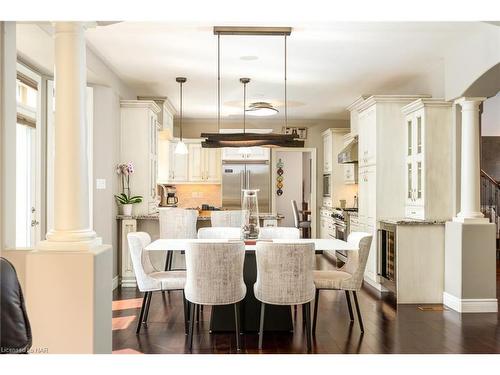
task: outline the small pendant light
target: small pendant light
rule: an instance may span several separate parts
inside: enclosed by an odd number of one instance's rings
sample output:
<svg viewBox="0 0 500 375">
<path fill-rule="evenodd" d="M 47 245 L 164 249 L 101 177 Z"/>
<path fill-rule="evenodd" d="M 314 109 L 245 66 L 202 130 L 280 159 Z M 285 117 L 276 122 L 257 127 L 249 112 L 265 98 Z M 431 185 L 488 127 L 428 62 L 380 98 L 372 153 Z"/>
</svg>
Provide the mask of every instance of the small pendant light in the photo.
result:
<svg viewBox="0 0 500 375">
<path fill-rule="evenodd" d="M 183 115 L 183 93 L 182 88 L 183 84 L 188 80 L 184 77 L 176 77 L 176 81 L 180 84 L 180 133 L 180 139 L 176 146 L 175 150 L 175 154 L 184 154 L 184 155 L 188 153 L 188 149 L 186 145 L 183 141 L 182 133 L 183 129 L 182 125 Z"/>
</svg>

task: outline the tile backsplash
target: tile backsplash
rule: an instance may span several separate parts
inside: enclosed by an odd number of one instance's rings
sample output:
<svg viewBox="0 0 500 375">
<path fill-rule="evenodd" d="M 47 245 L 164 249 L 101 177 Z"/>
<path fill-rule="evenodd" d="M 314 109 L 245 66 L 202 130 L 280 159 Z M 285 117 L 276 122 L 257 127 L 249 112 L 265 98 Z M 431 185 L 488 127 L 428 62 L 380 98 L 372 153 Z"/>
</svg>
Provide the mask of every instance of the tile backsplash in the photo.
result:
<svg viewBox="0 0 500 375">
<path fill-rule="evenodd" d="M 213 206 L 220 207 L 222 203 L 221 188 L 220 184 L 185 184 L 181 185 L 176 185 L 177 191 L 177 196 L 179 200 L 178 206 L 184 208 L 192 208 L 201 207 L 203 203 Z"/>
</svg>

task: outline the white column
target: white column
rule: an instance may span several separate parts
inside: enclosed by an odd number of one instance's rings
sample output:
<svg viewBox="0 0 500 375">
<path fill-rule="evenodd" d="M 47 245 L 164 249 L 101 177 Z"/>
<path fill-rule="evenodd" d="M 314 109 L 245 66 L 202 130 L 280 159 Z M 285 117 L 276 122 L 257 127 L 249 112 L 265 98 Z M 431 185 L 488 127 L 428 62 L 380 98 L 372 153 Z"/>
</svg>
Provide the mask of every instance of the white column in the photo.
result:
<svg viewBox="0 0 500 375">
<path fill-rule="evenodd" d="M 462 114 L 461 153 L 461 206 L 460 211 L 454 221 L 465 222 L 487 222 L 480 210 L 480 130 L 479 126 L 480 120 L 479 105 L 487 98 L 470 98 L 464 97 L 456 101 L 461 106 Z"/>
<path fill-rule="evenodd" d="M 55 149 L 54 176 L 54 228 L 47 235 L 47 241 L 42 241 L 39 247 L 45 250 L 85 250 L 100 244 L 100 240 L 90 226 L 89 207 L 89 184 L 86 131 L 86 52 L 84 31 L 86 26 L 80 22 L 57 22 L 55 26 L 54 38 L 55 42 Z"/>
</svg>

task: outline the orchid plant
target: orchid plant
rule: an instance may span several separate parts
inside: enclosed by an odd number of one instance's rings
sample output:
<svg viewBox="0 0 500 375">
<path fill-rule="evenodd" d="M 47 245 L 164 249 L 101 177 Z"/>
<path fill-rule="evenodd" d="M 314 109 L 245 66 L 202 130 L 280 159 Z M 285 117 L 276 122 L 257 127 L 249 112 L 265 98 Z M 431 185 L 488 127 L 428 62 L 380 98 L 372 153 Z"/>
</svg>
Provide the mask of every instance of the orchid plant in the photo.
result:
<svg viewBox="0 0 500 375">
<path fill-rule="evenodd" d="M 116 168 L 116 173 L 121 176 L 122 193 L 114 196 L 119 203 L 123 204 L 128 204 L 141 203 L 143 198 L 142 196 L 130 196 L 130 177 L 134 172 L 134 167 L 132 162 L 127 162 L 129 163 L 125 163 L 119 164 Z"/>
</svg>

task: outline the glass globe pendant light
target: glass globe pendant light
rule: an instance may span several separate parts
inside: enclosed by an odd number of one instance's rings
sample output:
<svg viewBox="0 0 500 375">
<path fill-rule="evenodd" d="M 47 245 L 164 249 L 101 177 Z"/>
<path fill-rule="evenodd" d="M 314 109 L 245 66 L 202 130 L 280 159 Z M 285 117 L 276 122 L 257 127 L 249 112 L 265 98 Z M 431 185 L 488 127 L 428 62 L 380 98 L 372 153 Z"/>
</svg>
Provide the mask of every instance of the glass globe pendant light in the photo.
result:
<svg viewBox="0 0 500 375">
<path fill-rule="evenodd" d="M 183 84 L 188 80 L 184 77 L 177 77 L 176 80 L 180 85 L 180 135 L 180 139 L 175 148 L 174 154 L 182 154 L 184 155 L 188 153 L 188 149 L 186 145 L 183 141 L 182 134 L 183 129 L 182 125 L 183 115 L 183 90 L 182 92 Z"/>
</svg>

